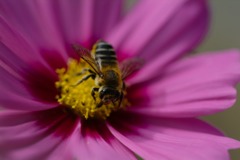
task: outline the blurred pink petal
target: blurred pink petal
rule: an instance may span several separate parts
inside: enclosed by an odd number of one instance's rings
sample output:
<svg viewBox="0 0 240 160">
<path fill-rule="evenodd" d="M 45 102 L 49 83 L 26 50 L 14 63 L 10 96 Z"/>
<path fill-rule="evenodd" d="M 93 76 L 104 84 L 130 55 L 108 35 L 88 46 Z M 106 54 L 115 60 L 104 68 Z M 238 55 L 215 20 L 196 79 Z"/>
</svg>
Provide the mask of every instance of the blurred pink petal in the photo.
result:
<svg viewBox="0 0 240 160">
<path fill-rule="evenodd" d="M 171 1 L 167 0 L 142 0 L 135 7 L 112 32 L 110 32 L 106 39 L 114 45 L 118 52 L 125 54 L 128 56 L 135 56 L 143 58 L 146 62 L 151 61 L 148 65 L 155 64 L 153 69 L 159 68 L 187 52 L 192 50 L 202 39 L 204 37 L 208 27 L 208 12 L 205 0 L 197 0 L 193 1 L 189 0 L 175 0 Z M 122 55 L 118 55 L 122 58 L 127 58 Z"/>
<path fill-rule="evenodd" d="M 132 91 L 130 99 L 135 102 L 137 107 L 131 107 L 130 110 L 141 113 L 164 117 L 193 117 L 216 113 L 231 107 L 235 103 L 236 97 L 236 85 L 240 79 L 240 55 L 238 50 L 230 50 L 228 51 L 224 51 L 189 57 L 179 61 L 171 65 L 162 72 L 156 72 L 159 78 L 153 79 L 151 83 L 145 83 L 141 84 L 141 88 L 134 85 L 128 90 Z"/>
<path fill-rule="evenodd" d="M 25 36 L 22 35 L 22 33 L 15 29 L 14 26 L 10 26 L 9 21 L 0 16 L 0 36 L 1 44 L 0 46 L 2 51 L 0 55 L 1 61 L 2 61 L 14 70 L 20 74 L 24 74 L 25 70 L 27 70 L 36 69 L 32 71 L 35 71 L 40 68 L 52 76 L 55 74 L 55 78 L 56 78 L 56 74 L 54 69 L 53 66 L 48 63 L 50 61 L 47 61 L 41 57 L 41 53 L 36 48 L 36 46 L 31 44 L 31 42 L 27 40 Z M 56 68 L 63 67 L 65 67 L 64 66 L 66 62 L 62 61 L 58 58 L 58 62 L 61 65 L 55 66 Z M 61 64 L 60 62 L 62 62 L 62 66 Z M 58 57 L 60 57 L 59 54 Z"/>
<path fill-rule="evenodd" d="M 103 159 L 109 160 L 113 158 L 121 160 L 124 159 L 135 159 L 134 153 L 127 149 L 112 136 L 108 136 L 108 139 L 104 139 L 100 135 L 92 136 L 82 134 L 80 127 L 79 120 L 66 116 L 60 109 L 53 109 L 53 110 L 34 112 L 30 112 L 4 111 L 0 112 L 0 137 L 1 135 L 0 144 L 0 158 L 3 159 L 13 160 L 20 159 L 32 159 L 33 156 L 36 159 L 47 159 L 51 160 L 60 159 L 77 159 L 80 157 L 84 159 L 97 159 L 100 157 Z M 21 121 L 16 121 L 17 119 Z"/>
<path fill-rule="evenodd" d="M 56 93 L 56 89 L 54 84 L 57 79 L 57 75 L 54 69 L 61 67 L 66 66 L 66 62 L 58 58 L 54 59 L 55 61 L 43 59 L 41 56 L 40 51 L 36 49 L 36 45 L 34 45 L 23 36 L 19 31 L 15 29 L 15 26 L 10 26 L 9 20 L 5 20 L 1 15 L 0 20 L 0 28 L 1 42 L 0 46 L 1 52 L 0 56 L 1 60 L 0 63 L 2 80 L 1 91 L 1 100 L 3 101 L 2 105 L 9 108 L 33 110 L 40 110 L 55 107 L 57 104 L 55 100 Z M 53 57 L 60 57 L 60 55 L 52 54 L 47 55 L 57 55 Z"/>
<path fill-rule="evenodd" d="M 40 52 L 41 56 L 45 58 L 45 59 L 49 59 L 50 55 L 41 51 L 46 49 L 49 51 L 53 51 L 58 52 L 58 57 L 54 58 L 67 60 L 67 54 L 64 50 L 64 43 L 55 20 L 53 16 L 52 10 L 50 4 L 53 1 L 45 1 L 47 0 L 39 1 L 40 0 L 33 1 L 23 0 L 20 2 L 16 2 L 15 0 L 3 1 L 5 0 L 0 0 L 1 11 L 0 11 L 2 19 L 6 20 L 11 28 L 18 33 L 19 33 L 28 41 L 30 45 L 29 47 L 33 47 Z"/>
<path fill-rule="evenodd" d="M 69 42 L 73 43 L 74 42 L 79 42 L 86 45 L 90 45 L 87 47 L 91 47 L 92 43 L 101 38 L 115 26 L 120 19 L 121 9 L 122 11 L 122 6 L 123 0 L 103 0 L 99 1 L 93 0 L 72 0 L 70 4 L 68 1 L 61 0 L 56 1 L 51 1 L 52 12 L 54 13 L 55 19 L 65 42 L 69 45 Z"/>
<path fill-rule="evenodd" d="M 53 154 L 59 158 L 65 155 L 61 155 L 54 153 L 56 149 L 60 153 L 64 153 L 64 150 L 59 150 L 59 146 L 64 139 L 68 137 L 75 126 L 74 119 L 64 116 L 60 111 L 56 109 L 52 110 L 37 112 L 21 112 L 11 111 L 13 112 L 1 111 L 0 114 L 0 137 L 1 135 L 0 144 L 0 159 L 14 160 L 19 159 L 46 159 Z M 65 150 L 67 149 L 65 146 Z"/>
<path fill-rule="evenodd" d="M 125 160 L 136 159 L 135 155 L 134 154 L 131 150 L 129 150 L 115 139 L 114 137 L 108 136 L 107 139 L 102 139 L 105 137 L 97 136 L 93 137 L 85 136 L 81 135 L 81 130 L 77 129 L 72 137 L 72 146 L 68 146 L 72 148 L 72 156 L 73 160 L 74 158 L 76 159 L 80 157 L 83 159 L 90 159 L 95 160 L 99 159 L 106 160 L 112 160 L 113 158 L 117 160 Z"/>
<path fill-rule="evenodd" d="M 90 45 L 100 38 L 113 27 L 114 27 L 119 20 L 120 17 L 122 1 L 120 0 L 104 0 L 100 1 L 92 0 L 73 0 L 69 3 L 63 0 L 37 0 L 29 2 L 28 0 L 22 0 L 20 4 L 14 0 L 4 1 L 6 0 L 1 0 L 0 3 L 1 8 L 0 12 L 3 17 L 6 17 L 11 26 L 21 33 L 22 33 L 25 38 L 40 49 L 47 49 L 51 51 L 53 50 L 63 57 L 66 60 L 69 53 L 65 52 L 65 47 L 70 48 L 69 45 L 73 43 L 79 42 L 86 45 Z M 48 54 L 43 56 L 49 56 Z"/>
<path fill-rule="evenodd" d="M 0 48 L 2 54 L 0 54 L 0 67 L 1 83 L 0 88 L 1 90 L 0 95 L 1 107 L 20 109 L 31 110 L 40 110 L 54 107 L 58 104 L 55 100 L 56 90 L 54 86 L 55 79 L 57 78 L 53 75 L 49 73 L 49 70 L 38 62 L 31 61 L 33 58 L 25 58 L 28 56 L 22 56 L 20 57 L 13 53 L 11 50 L 1 43 Z M 23 46 L 16 45 L 17 47 L 11 49 L 15 49 L 20 52 L 24 53 L 24 51 L 21 47 Z"/>
<path fill-rule="evenodd" d="M 121 142 L 127 147 L 145 159 L 171 159 L 175 160 L 180 158 L 186 160 L 211 160 L 216 159 L 223 160 L 230 159 L 227 151 L 229 149 L 240 148 L 240 142 L 231 139 L 223 136 L 219 131 L 207 124 L 199 120 L 195 119 L 182 119 L 184 118 L 178 119 L 157 118 L 142 115 L 126 114 L 120 115 L 120 117 L 124 116 L 124 120 L 119 121 L 119 117 L 114 117 L 109 126 L 111 133 Z"/>
</svg>

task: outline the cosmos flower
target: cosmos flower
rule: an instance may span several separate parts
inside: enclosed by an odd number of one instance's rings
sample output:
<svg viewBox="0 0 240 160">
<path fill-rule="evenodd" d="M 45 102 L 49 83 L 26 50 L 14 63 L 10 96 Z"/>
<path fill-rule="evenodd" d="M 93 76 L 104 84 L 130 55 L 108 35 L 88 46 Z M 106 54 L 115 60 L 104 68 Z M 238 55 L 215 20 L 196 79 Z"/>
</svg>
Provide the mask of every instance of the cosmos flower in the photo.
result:
<svg viewBox="0 0 240 160">
<path fill-rule="evenodd" d="M 0 0 L 0 89 L 0 105 L 4 108 L 0 113 L 0 159 L 13 160 L 87 160 L 136 159 L 137 155 L 148 160 L 229 160 L 228 149 L 240 148 L 240 142 L 227 137 L 210 125 L 196 118 L 222 111 L 232 106 L 236 98 L 235 86 L 240 79 L 240 56 L 237 50 L 216 51 L 205 54 L 188 56 L 201 41 L 207 32 L 209 19 L 208 7 L 205 0 L 141 0 L 129 11 L 123 14 L 122 0 L 36 0 L 32 1 L 28 0 Z M 135 57 L 140 57 L 144 60 L 144 64 L 140 69 L 125 80 L 127 88 L 121 108 L 116 108 L 114 104 L 106 105 L 97 108 L 89 90 L 95 85 L 90 78 L 85 83 L 77 85 L 68 84 L 84 66 L 72 47 L 74 43 L 90 49 L 98 39 L 103 39 L 113 46 L 116 51 L 119 62 Z M 70 98 L 65 98 L 69 94 Z"/>
</svg>

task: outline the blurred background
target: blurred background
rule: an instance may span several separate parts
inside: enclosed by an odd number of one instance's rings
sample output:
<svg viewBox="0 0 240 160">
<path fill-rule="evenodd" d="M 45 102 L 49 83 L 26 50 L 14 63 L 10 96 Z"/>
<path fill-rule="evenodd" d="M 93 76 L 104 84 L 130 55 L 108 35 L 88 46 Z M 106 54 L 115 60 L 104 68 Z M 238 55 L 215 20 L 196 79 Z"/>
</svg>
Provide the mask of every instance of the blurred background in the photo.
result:
<svg viewBox="0 0 240 160">
<path fill-rule="evenodd" d="M 209 0 L 211 6 L 212 16 L 212 22 L 210 30 L 208 35 L 204 43 L 200 46 L 199 51 L 216 50 L 222 50 L 230 48 L 236 48 L 240 49 L 240 17 L 239 19 L 240 13 L 240 0 Z M 239 126 L 240 118 L 240 99 L 239 97 L 234 107 L 226 111 L 212 116 L 204 117 L 204 119 L 213 124 L 217 127 L 221 129 L 225 134 L 233 138 L 240 140 L 240 124 Z M 240 150 L 231 151 L 232 160 L 240 160 Z M 240 84 L 238 87 L 239 93 L 240 93 Z M 240 94 L 237 96 L 240 97 Z"/>
<path fill-rule="evenodd" d="M 209 0 L 210 5 L 211 9 L 212 15 L 211 27 L 207 37 L 201 46 L 197 50 L 197 52 L 211 51 L 222 50 L 232 48 L 236 48 L 240 49 L 240 17 L 239 19 L 240 13 L 240 0 Z M 203 119 L 209 122 L 224 132 L 228 136 L 240 140 L 240 124 L 239 126 L 240 118 L 240 98 L 238 100 L 235 105 L 235 106 L 228 110 L 218 114 L 209 116 L 207 117 L 203 117 Z M 231 160 L 240 160 L 240 150 L 233 150 L 235 151 L 230 151 L 231 155 Z M 129 8 L 133 5 L 136 0 L 127 0 L 127 7 Z M 239 93 L 240 93 L 240 84 L 238 87 Z M 240 95 L 238 93 L 238 98 Z"/>
</svg>

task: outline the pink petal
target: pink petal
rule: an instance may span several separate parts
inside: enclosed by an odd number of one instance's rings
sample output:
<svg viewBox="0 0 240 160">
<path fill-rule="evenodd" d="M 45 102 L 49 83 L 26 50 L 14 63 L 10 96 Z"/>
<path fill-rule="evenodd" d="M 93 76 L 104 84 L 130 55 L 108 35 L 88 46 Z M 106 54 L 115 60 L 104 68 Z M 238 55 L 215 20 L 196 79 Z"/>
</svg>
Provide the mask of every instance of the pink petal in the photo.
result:
<svg viewBox="0 0 240 160">
<path fill-rule="evenodd" d="M 91 43 L 102 37 L 107 32 L 119 21 L 122 1 L 118 0 L 113 1 L 109 0 L 98 1 L 94 0 L 73 0 L 69 3 L 63 0 L 50 1 L 48 0 L 37 0 L 29 2 L 28 0 L 17 1 L 11 0 L 8 1 L 0 0 L 1 11 L 0 12 L 3 17 L 8 20 L 12 27 L 14 27 L 21 33 L 31 42 L 39 48 L 45 50 L 57 52 L 59 57 L 51 55 L 53 57 L 66 60 L 70 51 L 72 50 L 70 44 L 78 42 L 87 45 L 92 45 Z M 48 54 L 42 52 L 44 59 L 49 59 Z M 66 52 L 66 47 L 69 51 Z"/>
<path fill-rule="evenodd" d="M 80 129 L 78 128 L 72 136 L 72 143 L 70 147 L 71 147 L 72 153 L 71 159 L 78 159 L 105 160 L 112 160 L 113 158 L 117 160 L 130 160 L 136 159 L 136 158 L 133 153 L 111 136 L 105 137 L 104 139 L 99 135 L 95 136 L 87 135 L 86 136 L 82 135 Z"/>
<path fill-rule="evenodd" d="M 100 1 L 96 0 L 74 0 L 70 3 L 67 1 L 61 0 L 56 1 L 50 1 L 53 11 L 53 15 L 55 16 L 58 27 L 59 26 L 61 34 L 63 34 L 63 38 L 66 44 L 79 42 L 88 46 L 88 47 L 92 47 L 91 45 L 97 40 L 102 38 L 106 33 L 114 27 L 119 20 L 121 16 L 120 16 L 123 0 L 104 0 Z"/>
<path fill-rule="evenodd" d="M 171 117 L 193 117 L 215 113 L 226 109 L 232 106 L 236 99 L 236 91 L 235 87 L 240 78 L 240 56 L 238 51 L 234 50 L 218 52 L 214 54 L 189 57 L 179 61 L 165 69 L 164 72 L 156 72 L 157 78 L 145 83 L 133 85 L 133 86 L 129 88 L 129 93 L 131 102 L 138 107 L 133 107 L 129 108 L 131 111 L 158 116 Z"/>
<path fill-rule="evenodd" d="M 188 0 L 142 0 L 137 5 L 126 17 L 105 39 L 114 45 L 120 55 L 119 54 L 120 59 L 135 56 L 143 58 L 146 62 L 146 67 L 149 68 L 155 67 L 160 68 L 181 55 L 190 51 L 200 42 L 205 35 L 208 27 L 208 10 L 205 0 L 194 0 L 196 1 Z M 151 71 L 148 76 L 153 76 Z"/>
<path fill-rule="evenodd" d="M 199 120 L 191 118 L 187 119 L 177 119 L 155 118 L 142 115 L 125 114 L 113 118 L 108 126 L 112 134 L 122 143 L 131 150 L 145 159 L 151 159 L 155 160 L 159 159 L 168 160 L 182 159 L 187 160 L 215 160 L 213 159 L 224 160 L 229 159 L 229 156 L 227 150 L 240 147 L 240 142 L 223 136 L 221 133 L 209 125 Z"/>
<path fill-rule="evenodd" d="M 51 71 L 49 74 L 49 70 L 40 64 L 35 62 L 36 64 L 30 65 L 25 62 L 24 58 L 16 56 L 11 50 L 7 49 L 4 45 L 0 44 L 0 51 L 1 49 L 0 58 L 1 58 L 0 63 L 0 69 L 1 81 L 0 88 L 1 92 L 0 93 L 0 102 L 1 106 L 11 108 L 19 109 L 38 110 L 55 107 L 57 104 L 55 98 L 57 92 L 54 86 L 54 82 L 56 81 L 56 77 L 52 76 Z M 20 46 L 14 48 L 18 49 L 23 53 L 24 51 Z"/>
<path fill-rule="evenodd" d="M 118 141 L 110 134 L 103 136 L 95 130 L 93 134 L 84 134 L 84 129 L 79 122 L 78 118 L 71 114 L 67 114 L 67 112 L 62 111 L 60 107 L 52 110 L 33 112 L 5 111 L 0 112 L 0 137 L 1 135 L 0 144 L 0 159 L 14 160 L 19 159 L 46 159 L 50 160 L 83 159 L 102 159 L 111 160 L 113 157 L 118 160 L 136 159 L 135 155 Z"/>
<path fill-rule="evenodd" d="M 54 86 L 54 80 L 52 84 L 53 85 L 49 85 L 51 81 L 52 80 L 45 77 L 40 74 L 36 76 L 36 72 L 35 72 L 31 75 L 29 72 L 29 76 L 31 77 L 23 77 L 17 73 L 12 69 L 3 63 L 0 62 L 0 70 L 1 80 L 0 91 L 1 89 L 0 96 L 0 101 L 1 107 L 9 108 L 14 109 L 20 109 L 32 111 L 35 110 L 42 110 L 50 108 L 56 107 L 58 104 L 55 98 L 56 92 Z"/>
<path fill-rule="evenodd" d="M 55 73 L 55 69 L 50 67 L 49 65 L 41 56 L 41 52 L 40 54 L 37 47 L 35 46 L 29 41 L 17 30 L 13 27 L 1 16 L 0 17 L 0 48 L 1 50 L 0 55 L 1 61 L 5 62 L 10 67 L 18 72 L 19 72 L 24 69 L 34 68 L 35 70 L 38 65 L 39 68 L 42 67 L 41 70 L 45 69 L 48 73 L 52 74 Z M 57 58 L 56 60 L 59 64 L 62 61 L 57 61 Z M 59 65 L 58 68 L 61 66 L 63 65 Z"/>
<path fill-rule="evenodd" d="M 76 125 L 76 121 L 68 117 L 59 110 L 53 110 L 38 112 L 10 112 L 4 111 L 0 112 L 0 137 L 1 135 L 0 144 L 0 159 L 14 160 L 19 159 L 46 159 L 53 160 L 58 159 L 64 157 L 63 146 L 61 145 L 68 137 L 71 133 Z M 68 149 L 65 145 L 64 149 L 67 151 Z"/>
<path fill-rule="evenodd" d="M 33 1 L 24 0 L 20 1 L 9 0 L 9 1 L 0 0 L 0 4 L 1 8 L 0 12 L 2 21 L 6 21 L 7 24 L 15 31 L 19 33 L 26 39 L 32 47 L 37 50 L 39 55 L 41 54 L 41 57 L 50 64 L 54 65 L 55 64 L 49 59 L 53 59 L 59 63 L 66 62 L 68 55 L 64 48 L 64 43 L 55 21 L 53 17 L 51 7 L 49 4 L 50 1 L 43 1 L 39 0 Z M 54 52 L 50 55 L 49 52 Z"/>
<path fill-rule="evenodd" d="M 0 31 L 1 35 L 0 50 L 0 70 L 2 78 L 0 87 L 2 91 L 0 98 L 0 103 L 5 107 L 13 108 L 18 109 L 25 109 L 34 110 L 45 109 L 51 107 L 55 107 L 57 103 L 56 102 L 55 97 L 57 92 L 54 84 L 57 79 L 55 68 L 63 67 L 65 64 L 57 59 L 49 64 L 41 57 L 39 52 L 33 47 L 29 41 L 28 41 L 17 31 L 14 28 L 10 27 L 6 20 L 5 20 L 0 17 Z"/>
</svg>

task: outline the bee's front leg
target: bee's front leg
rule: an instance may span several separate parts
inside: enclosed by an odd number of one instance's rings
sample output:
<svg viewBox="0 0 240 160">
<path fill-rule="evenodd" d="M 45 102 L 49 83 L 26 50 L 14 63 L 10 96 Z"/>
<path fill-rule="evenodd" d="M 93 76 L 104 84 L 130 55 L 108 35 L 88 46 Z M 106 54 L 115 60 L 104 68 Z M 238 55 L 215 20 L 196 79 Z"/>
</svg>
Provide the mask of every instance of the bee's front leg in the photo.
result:
<svg viewBox="0 0 240 160">
<path fill-rule="evenodd" d="M 76 76 L 79 76 L 85 74 L 87 72 L 89 72 L 91 74 L 95 74 L 95 72 L 88 68 L 84 68 L 81 72 L 76 73 Z"/>
<path fill-rule="evenodd" d="M 101 101 L 96 107 L 96 108 L 100 108 L 103 104 L 103 101 Z"/>
<path fill-rule="evenodd" d="M 89 80 L 87 79 L 92 78 L 94 80 L 96 78 L 96 74 L 90 74 L 84 77 L 75 84 L 73 85 L 76 86 L 80 84 L 84 81 Z"/>
<path fill-rule="evenodd" d="M 98 92 L 99 90 L 99 88 L 96 88 L 94 87 L 91 92 L 91 94 L 94 100 L 96 101 L 95 92 Z"/>
</svg>

